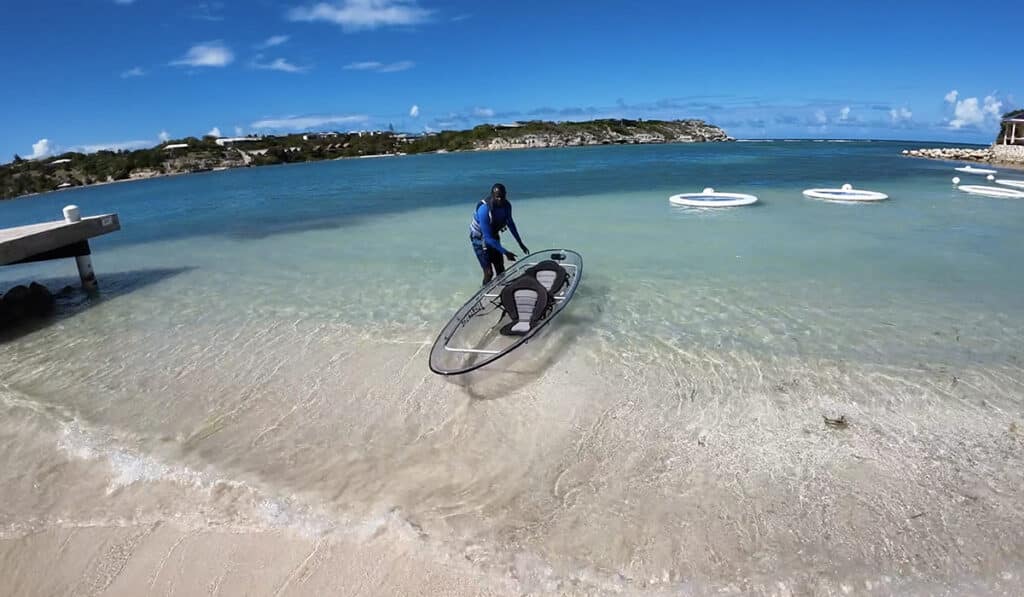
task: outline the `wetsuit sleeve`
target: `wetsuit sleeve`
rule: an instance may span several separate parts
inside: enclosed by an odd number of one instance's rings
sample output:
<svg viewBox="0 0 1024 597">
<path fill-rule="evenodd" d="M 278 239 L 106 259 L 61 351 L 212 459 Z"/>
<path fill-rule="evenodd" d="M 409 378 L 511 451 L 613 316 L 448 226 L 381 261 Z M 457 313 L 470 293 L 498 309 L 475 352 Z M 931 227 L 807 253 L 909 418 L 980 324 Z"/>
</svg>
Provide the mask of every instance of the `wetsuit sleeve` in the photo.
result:
<svg viewBox="0 0 1024 597">
<path fill-rule="evenodd" d="M 512 210 L 510 204 L 508 207 L 508 218 L 507 225 L 509 230 L 513 236 L 520 246 L 523 246 L 524 244 L 517 230 L 514 220 L 512 216 Z"/>
<path fill-rule="evenodd" d="M 500 243 L 498 239 L 495 235 L 492 229 L 488 212 L 488 208 L 486 204 L 481 204 L 477 210 L 476 217 L 479 224 L 485 245 L 489 247 L 497 250 L 504 254 L 508 252 Z"/>
</svg>

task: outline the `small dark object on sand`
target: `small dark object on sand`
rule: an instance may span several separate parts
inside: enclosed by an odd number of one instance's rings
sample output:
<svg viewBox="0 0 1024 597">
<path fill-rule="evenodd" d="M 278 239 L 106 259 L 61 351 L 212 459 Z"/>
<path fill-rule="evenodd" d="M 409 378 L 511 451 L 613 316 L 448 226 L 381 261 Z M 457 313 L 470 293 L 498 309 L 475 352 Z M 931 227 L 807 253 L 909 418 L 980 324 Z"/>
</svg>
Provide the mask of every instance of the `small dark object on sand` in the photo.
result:
<svg viewBox="0 0 1024 597">
<path fill-rule="evenodd" d="M 848 422 L 846 419 L 845 415 L 841 415 L 838 419 L 827 417 L 829 416 L 823 416 L 826 425 L 838 429 L 844 429 L 848 427 Z"/>
</svg>

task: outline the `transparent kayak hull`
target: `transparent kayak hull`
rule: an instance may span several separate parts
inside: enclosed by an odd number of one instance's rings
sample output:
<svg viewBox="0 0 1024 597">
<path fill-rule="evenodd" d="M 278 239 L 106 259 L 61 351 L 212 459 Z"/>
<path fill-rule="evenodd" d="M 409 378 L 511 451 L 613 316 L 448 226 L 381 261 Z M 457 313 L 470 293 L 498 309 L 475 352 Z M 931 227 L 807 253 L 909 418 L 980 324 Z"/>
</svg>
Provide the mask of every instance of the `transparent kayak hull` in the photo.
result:
<svg viewBox="0 0 1024 597">
<path fill-rule="evenodd" d="M 526 344 L 559 315 L 571 300 L 581 280 L 583 267 L 582 258 L 577 252 L 565 249 L 550 249 L 530 254 L 509 265 L 506 272 L 481 289 L 458 310 L 438 336 L 430 352 L 429 367 L 435 373 L 447 376 L 464 374 L 488 365 Z M 524 335 L 510 336 L 499 333 L 502 327 L 511 320 L 501 306 L 500 296 L 503 289 L 526 272 L 531 267 L 545 260 L 553 260 L 566 271 L 567 281 L 554 295 L 553 305 L 544 318 L 538 321 Z"/>
</svg>

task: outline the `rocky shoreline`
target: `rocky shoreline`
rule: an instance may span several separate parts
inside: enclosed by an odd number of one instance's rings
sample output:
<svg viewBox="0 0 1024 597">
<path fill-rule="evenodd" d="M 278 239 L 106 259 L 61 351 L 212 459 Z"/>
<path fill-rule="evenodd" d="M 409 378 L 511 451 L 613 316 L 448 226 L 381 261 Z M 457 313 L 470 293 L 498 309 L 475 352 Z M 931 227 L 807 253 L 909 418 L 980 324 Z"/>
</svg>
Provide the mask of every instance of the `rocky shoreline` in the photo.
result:
<svg viewBox="0 0 1024 597">
<path fill-rule="evenodd" d="M 901 151 L 902 155 L 909 157 L 950 161 L 956 161 L 973 162 L 991 165 L 1016 168 L 1024 168 L 1024 157 L 1015 152 L 1016 146 L 1010 146 L 1005 150 L 997 145 L 984 148 L 924 148 Z"/>
<path fill-rule="evenodd" d="M 539 132 L 528 134 L 497 137 L 485 142 L 481 141 L 475 144 L 474 150 L 498 150 L 587 146 L 619 144 L 654 144 L 677 143 L 720 142 L 734 141 L 722 128 L 699 121 L 678 121 L 662 124 L 654 129 L 642 129 L 626 132 L 617 132 L 608 128 L 598 131 Z"/>
</svg>

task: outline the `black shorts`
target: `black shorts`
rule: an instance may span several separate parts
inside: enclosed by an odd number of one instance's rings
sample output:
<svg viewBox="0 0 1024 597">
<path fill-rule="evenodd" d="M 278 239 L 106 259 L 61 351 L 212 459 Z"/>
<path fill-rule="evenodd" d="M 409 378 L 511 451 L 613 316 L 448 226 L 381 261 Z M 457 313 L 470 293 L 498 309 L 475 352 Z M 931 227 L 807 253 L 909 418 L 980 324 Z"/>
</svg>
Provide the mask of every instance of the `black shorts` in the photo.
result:
<svg viewBox="0 0 1024 597">
<path fill-rule="evenodd" d="M 493 266 L 495 273 L 499 274 L 505 271 L 504 255 L 499 251 L 490 247 L 486 247 L 483 240 L 471 237 L 471 242 L 479 264 L 483 269 L 489 271 Z"/>
</svg>

